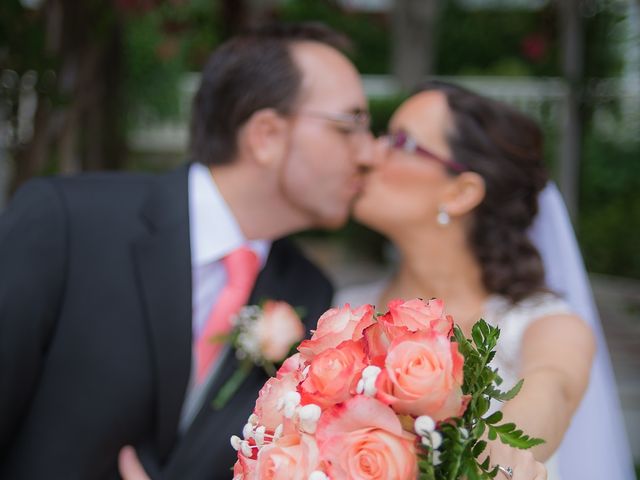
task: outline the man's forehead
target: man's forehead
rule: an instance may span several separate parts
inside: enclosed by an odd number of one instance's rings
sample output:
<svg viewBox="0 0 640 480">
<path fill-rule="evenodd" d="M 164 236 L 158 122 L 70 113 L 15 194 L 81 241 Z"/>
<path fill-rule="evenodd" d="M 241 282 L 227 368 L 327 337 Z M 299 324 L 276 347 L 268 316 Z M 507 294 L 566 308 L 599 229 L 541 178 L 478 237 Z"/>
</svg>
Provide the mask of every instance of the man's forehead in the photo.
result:
<svg viewBox="0 0 640 480">
<path fill-rule="evenodd" d="M 300 99 L 301 103 L 321 103 L 326 105 L 339 106 L 342 111 L 357 113 L 367 109 L 367 104 L 360 77 L 354 66 L 343 54 L 329 46 L 316 42 L 299 42 L 292 47 L 292 56 L 302 74 L 301 95 Z"/>
</svg>

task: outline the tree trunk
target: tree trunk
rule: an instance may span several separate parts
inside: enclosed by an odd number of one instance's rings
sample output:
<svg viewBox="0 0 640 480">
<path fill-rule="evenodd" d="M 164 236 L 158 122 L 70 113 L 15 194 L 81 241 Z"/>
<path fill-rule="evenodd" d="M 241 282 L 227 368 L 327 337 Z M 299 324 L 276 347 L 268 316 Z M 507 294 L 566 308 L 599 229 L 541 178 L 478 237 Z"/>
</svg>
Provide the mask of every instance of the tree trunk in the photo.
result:
<svg viewBox="0 0 640 480">
<path fill-rule="evenodd" d="M 49 108 L 49 97 L 40 95 L 34 123 L 34 136 L 28 144 L 22 147 L 14 154 L 15 172 L 11 187 L 12 191 L 31 177 L 42 173 L 45 167 L 57 160 L 58 170 L 64 173 L 74 173 L 81 170 L 119 169 L 124 165 L 125 149 L 121 88 L 121 66 L 122 44 L 120 23 L 110 3 L 90 2 L 79 2 L 75 0 L 49 0 L 43 8 L 47 42 L 46 47 L 52 55 L 58 56 L 60 66 L 57 75 L 57 93 L 69 102 Z M 99 30 L 89 19 L 101 19 Z"/>
<path fill-rule="evenodd" d="M 13 175 L 9 184 L 9 194 L 11 194 L 23 183 L 30 178 L 41 173 L 47 163 L 49 150 L 51 145 L 51 122 L 52 116 L 50 106 L 46 99 L 39 98 L 36 112 L 34 117 L 33 136 L 28 144 L 15 147 L 13 154 L 14 164 Z"/>
<path fill-rule="evenodd" d="M 435 60 L 436 47 L 435 42 L 436 37 L 435 33 L 439 0 L 398 0 L 394 1 L 393 18 L 393 71 L 402 89 L 407 90 L 413 88 L 425 76 L 432 73 Z"/>
<path fill-rule="evenodd" d="M 582 21 L 580 13 L 580 0 L 558 0 L 559 16 L 562 34 L 562 69 L 567 87 L 567 94 L 565 99 L 563 119 L 563 129 L 561 137 L 559 184 L 572 219 L 576 220 L 578 212 L 579 176 L 582 136 L 582 119 L 580 113 L 580 106 L 582 102 L 582 88 L 584 72 L 583 68 L 584 54 Z"/>
</svg>

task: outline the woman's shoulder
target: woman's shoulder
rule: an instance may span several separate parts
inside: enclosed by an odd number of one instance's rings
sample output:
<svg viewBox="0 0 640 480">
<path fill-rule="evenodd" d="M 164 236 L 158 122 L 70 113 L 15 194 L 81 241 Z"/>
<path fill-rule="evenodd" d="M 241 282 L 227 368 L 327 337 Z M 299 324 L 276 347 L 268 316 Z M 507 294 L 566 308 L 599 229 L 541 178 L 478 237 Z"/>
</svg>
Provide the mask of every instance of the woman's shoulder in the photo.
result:
<svg viewBox="0 0 640 480">
<path fill-rule="evenodd" d="M 333 300 L 333 305 L 340 306 L 348 303 L 353 306 L 368 304 L 376 305 L 388 281 L 387 277 L 373 282 L 362 283 L 343 287 L 337 290 Z"/>
<path fill-rule="evenodd" d="M 514 345 L 519 345 L 524 333 L 534 322 L 548 317 L 571 316 L 575 315 L 566 301 L 556 294 L 549 292 L 537 292 L 526 297 L 515 303 L 500 295 L 492 295 L 485 304 L 485 318 L 489 323 L 499 327 L 501 331 L 501 343 L 508 343 Z"/>
<path fill-rule="evenodd" d="M 507 318 L 513 321 L 516 320 L 527 323 L 541 317 L 561 315 L 573 315 L 571 308 L 567 302 L 559 296 L 551 292 L 536 292 L 516 302 L 512 302 L 505 297 L 498 295 L 494 295 L 490 296 L 485 305 L 485 314 L 492 316 L 497 323 L 503 323 Z"/>
</svg>

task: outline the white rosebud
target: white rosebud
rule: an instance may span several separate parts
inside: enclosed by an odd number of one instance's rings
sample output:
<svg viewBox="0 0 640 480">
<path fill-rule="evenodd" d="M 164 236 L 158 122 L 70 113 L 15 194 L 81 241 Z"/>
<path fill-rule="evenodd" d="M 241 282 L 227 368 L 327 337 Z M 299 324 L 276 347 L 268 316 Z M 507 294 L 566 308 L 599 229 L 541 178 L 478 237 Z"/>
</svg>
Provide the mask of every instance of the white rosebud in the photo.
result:
<svg viewBox="0 0 640 480">
<path fill-rule="evenodd" d="M 429 433 L 431 440 L 432 448 L 436 450 L 442 445 L 442 440 L 443 442 L 442 436 L 438 431 L 434 431 Z"/>
<path fill-rule="evenodd" d="M 243 436 L 245 440 L 247 440 L 253 437 L 254 433 L 254 427 L 252 424 L 248 423 L 243 427 Z"/>
<path fill-rule="evenodd" d="M 377 378 L 378 377 L 369 377 L 365 379 L 364 380 L 364 389 L 363 393 L 367 396 L 371 397 L 375 397 L 376 393 L 377 393 L 377 389 L 375 385 Z"/>
<path fill-rule="evenodd" d="M 243 455 L 250 458 L 252 455 L 252 451 L 250 446 L 248 442 L 246 441 L 242 441 L 240 445 L 241 449 Z"/>
<path fill-rule="evenodd" d="M 317 424 L 321 414 L 321 408 L 317 405 L 313 404 L 309 404 L 299 408 L 298 414 L 300 421 L 300 426 L 303 431 L 310 434 L 314 434 L 316 430 Z"/>
<path fill-rule="evenodd" d="M 430 437 L 424 436 L 422 436 L 421 439 L 421 443 L 426 446 L 429 447 L 431 446 L 431 441 Z"/>
<path fill-rule="evenodd" d="M 254 413 L 250 415 L 247 422 L 255 426 L 258 424 L 259 418 L 255 413 Z"/>
<path fill-rule="evenodd" d="M 309 475 L 308 480 L 329 480 L 329 478 L 324 472 L 317 470 L 315 471 L 314 471 Z"/>
<path fill-rule="evenodd" d="M 365 394 L 366 396 L 373 397 L 376 395 L 377 391 L 375 385 L 377 378 L 381 371 L 379 367 L 372 365 L 365 367 L 362 373 L 362 376 L 357 385 L 356 390 L 357 394 Z"/>
<path fill-rule="evenodd" d="M 258 446 L 262 446 L 264 443 L 264 438 L 266 430 L 267 429 L 263 426 L 258 426 L 255 431 L 254 436 L 256 443 Z"/>
<path fill-rule="evenodd" d="M 430 416 L 424 415 L 420 416 L 415 420 L 414 427 L 415 432 L 420 435 L 425 435 L 435 430 L 435 422 Z"/>
<path fill-rule="evenodd" d="M 230 439 L 230 442 L 232 446 L 236 451 L 240 450 L 242 440 L 236 435 L 232 435 Z"/>
<path fill-rule="evenodd" d="M 433 465 L 436 466 L 442 463 L 440 456 L 441 456 L 441 452 L 436 450 L 434 450 L 433 453 Z"/>
<path fill-rule="evenodd" d="M 301 397 L 299 393 L 295 391 L 289 391 L 284 395 L 285 403 L 292 403 L 296 405 L 300 404 Z"/>
<path fill-rule="evenodd" d="M 365 368 L 362 373 L 362 377 L 365 379 L 368 378 L 377 378 L 381 371 L 381 368 L 377 366 L 371 365 Z"/>
<path fill-rule="evenodd" d="M 284 405 L 284 410 L 283 415 L 287 418 L 291 418 L 294 416 L 296 408 L 300 403 L 301 397 L 298 392 L 288 392 L 285 394 Z"/>
</svg>

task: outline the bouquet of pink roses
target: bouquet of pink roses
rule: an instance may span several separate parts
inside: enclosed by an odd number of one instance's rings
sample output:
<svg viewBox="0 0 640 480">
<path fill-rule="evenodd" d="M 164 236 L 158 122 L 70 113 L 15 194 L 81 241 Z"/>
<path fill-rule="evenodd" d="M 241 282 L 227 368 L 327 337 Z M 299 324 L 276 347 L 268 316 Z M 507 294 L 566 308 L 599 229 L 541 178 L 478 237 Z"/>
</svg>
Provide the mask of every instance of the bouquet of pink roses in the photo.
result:
<svg viewBox="0 0 640 480">
<path fill-rule="evenodd" d="M 298 479 L 309 480 L 364 478 L 397 479 L 493 478 L 497 470 L 489 468 L 489 458 L 481 463 L 478 458 L 486 446 L 483 435 L 492 440 L 499 436 L 502 441 L 518 448 L 528 448 L 541 442 L 525 435 L 512 424 L 497 425 L 502 415 L 498 412 L 485 418 L 491 399 L 507 400 L 518 394 L 522 381 L 507 393 L 499 392 L 500 376 L 487 365 L 493 357 L 499 331 L 481 320 L 473 327 L 472 340 L 466 340 L 438 300 L 416 300 L 391 302 L 387 313 L 377 316 L 373 306 L 367 305 L 354 309 L 347 305 L 327 311 L 320 319 L 311 339 L 301 343 L 296 354 L 287 359 L 274 377 L 268 380 L 260 392 L 254 410 L 242 432 L 244 438 L 233 436 L 230 441 L 238 453 L 238 460 L 234 468 L 234 480 Z"/>
</svg>

